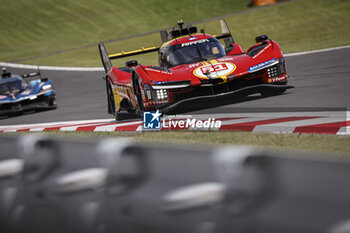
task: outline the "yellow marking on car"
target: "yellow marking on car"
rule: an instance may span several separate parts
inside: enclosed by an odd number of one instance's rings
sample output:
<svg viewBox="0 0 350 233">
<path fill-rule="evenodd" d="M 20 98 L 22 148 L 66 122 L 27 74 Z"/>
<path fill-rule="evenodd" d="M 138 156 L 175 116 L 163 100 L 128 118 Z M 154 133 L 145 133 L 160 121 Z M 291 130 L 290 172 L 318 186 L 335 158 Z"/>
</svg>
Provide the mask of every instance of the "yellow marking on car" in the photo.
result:
<svg viewBox="0 0 350 233">
<path fill-rule="evenodd" d="M 145 48 L 142 47 L 141 49 L 130 51 L 123 51 L 120 53 L 112 54 L 107 57 L 111 57 L 123 55 L 130 54 L 138 52 L 146 51 L 154 49 L 158 48 L 157 47 L 153 47 Z"/>
<path fill-rule="evenodd" d="M 114 98 L 116 111 L 119 111 L 120 109 L 120 104 L 125 97 L 126 99 L 128 95 L 127 94 L 127 89 L 129 88 L 122 86 L 118 86 L 113 88 L 113 96 Z"/>
</svg>

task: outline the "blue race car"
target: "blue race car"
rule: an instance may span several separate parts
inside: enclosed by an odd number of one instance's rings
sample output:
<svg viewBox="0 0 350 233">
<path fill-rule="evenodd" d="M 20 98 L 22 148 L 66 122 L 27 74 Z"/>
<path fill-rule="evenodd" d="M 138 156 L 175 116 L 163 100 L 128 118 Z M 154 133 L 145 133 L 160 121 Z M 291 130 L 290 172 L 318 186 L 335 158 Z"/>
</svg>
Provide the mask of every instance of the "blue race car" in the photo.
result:
<svg viewBox="0 0 350 233">
<path fill-rule="evenodd" d="M 7 72 L 6 68 L 2 68 L 2 73 L 0 81 L 0 115 L 6 115 L 23 112 L 29 110 L 50 109 L 54 109 L 57 107 L 56 100 L 56 96 L 54 88 L 52 81 L 47 78 L 41 78 L 40 72 L 26 74 L 21 76 Z M 24 81 L 24 78 L 34 77 L 35 76 L 40 76 L 40 78 L 32 80 L 28 83 Z"/>
</svg>

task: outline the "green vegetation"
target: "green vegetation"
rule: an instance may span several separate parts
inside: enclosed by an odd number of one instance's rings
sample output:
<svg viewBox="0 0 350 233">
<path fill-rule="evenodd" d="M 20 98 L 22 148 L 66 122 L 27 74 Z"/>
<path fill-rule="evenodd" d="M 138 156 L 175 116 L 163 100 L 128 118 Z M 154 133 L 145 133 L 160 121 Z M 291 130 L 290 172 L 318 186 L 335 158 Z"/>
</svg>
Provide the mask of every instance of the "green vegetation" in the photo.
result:
<svg viewBox="0 0 350 233">
<path fill-rule="evenodd" d="M 1 16 L 0 30 L 8 35 L 0 37 L 0 61 L 8 61 L 46 54 L 63 50 L 114 39 L 118 39 L 137 34 L 155 31 L 174 25 L 177 19 L 182 18 L 187 22 L 191 22 L 246 9 L 250 0 L 230 0 L 172 1 L 153 0 L 143 1 L 102 1 L 84 0 L 70 1 L 66 0 L 58 1 L 35 0 L 31 1 L 20 0 L 14 1 L 4 0 L 0 10 Z M 296 0 L 267 7 L 253 9 L 225 18 L 236 41 L 246 49 L 255 43 L 254 39 L 256 35 L 267 34 L 271 38 L 279 42 L 285 53 L 325 48 L 350 44 L 350 0 Z M 93 46 L 35 59 L 24 62 L 29 64 L 75 66 L 101 66 L 97 46 Z M 161 45 L 159 33 L 155 33 L 149 35 L 106 44 L 108 51 L 113 52 L 127 51 L 144 47 Z M 217 19 L 197 26 L 205 28 L 208 33 L 219 34 L 219 23 Z M 158 61 L 154 53 L 136 57 L 141 63 L 154 64 Z M 127 59 L 116 61 L 115 65 L 123 65 Z"/>
<path fill-rule="evenodd" d="M 162 143 L 180 143 L 193 144 L 195 143 L 216 145 L 221 144 L 252 145 L 266 148 L 282 149 L 289 150 L 311 151 L 334 152 L 342 154 L 350 154 L 350 136 L 338 136 L 314 134 L 283 134 L 261 133 L 239 132 L 209 132 L 193 131 L 195 132 L 185 131 L 157 132 L 104 132 L 74 132 L 48 131 L 44 133 L 52 136 L 67 137 L 71 136 L 88 138 L 109 137 L 131 137 L 141 141 L 150 141 Z"/>
<path fill-rule="evenodd" d="M 0 29 L 1 33 L 0 42 L 0 61 L 8 61 L 22 59 L 28 57 L 52 53 L 59 51 L 90 44 L 96 44 L 100 41 L 111 40 L 155 30 L 175 25 L 177 20 L 182 18 L 186 22 L 192 22 L 206 18 L 243 10 L 247 8 L 250 0 L 215 0 L 193 1 L 179 0 L 175 1 L 155 0 L 78 0 L 15 0 L 2 0 L 0 11 Z M 66 53 L 59 63 L 54 56 L 38 61 L 34 60 L 29 63 L 51 64 L 55 65 L 59 64 L 70 65 L 99 65 L 97 61 L 92 63 L 87 61 L 98 60 L 97 46 L 76 54 L 72 63 L 70 53 Z"/>
</svg>

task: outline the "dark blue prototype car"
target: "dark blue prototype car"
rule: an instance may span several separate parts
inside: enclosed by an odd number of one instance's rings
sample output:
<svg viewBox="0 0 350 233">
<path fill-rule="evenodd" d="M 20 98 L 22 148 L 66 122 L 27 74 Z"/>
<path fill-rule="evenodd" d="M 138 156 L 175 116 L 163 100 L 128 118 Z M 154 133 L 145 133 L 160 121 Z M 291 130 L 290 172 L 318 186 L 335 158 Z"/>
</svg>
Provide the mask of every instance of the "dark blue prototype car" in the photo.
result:
<svg viewBox="0 0 350 233">
<path fill-rule="evenodd" d="M 36 76 L 40 76 L 40 72 L 26 74 L 21 76 L 7 72 L 5 67 L 1 70 L 3 70 L 0 81 L 0 115 L 6 115 L 16 113 L 18 113 L 29 110 L 48 109 L 54 109 L 57 107 L 56 100 L 56 96 L 54 88 L 52 81 L 45 78 L 34 79 L 28 83 L 24 81 L 24 78 L 27 78 Z"/>
</svg>

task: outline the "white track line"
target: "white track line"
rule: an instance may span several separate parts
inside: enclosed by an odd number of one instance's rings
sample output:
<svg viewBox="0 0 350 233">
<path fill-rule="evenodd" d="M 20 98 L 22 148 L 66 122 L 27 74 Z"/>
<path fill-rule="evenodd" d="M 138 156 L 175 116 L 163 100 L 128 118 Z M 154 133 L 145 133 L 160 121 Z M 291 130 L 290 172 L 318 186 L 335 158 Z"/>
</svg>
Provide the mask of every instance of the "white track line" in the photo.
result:
<svg viewBox="0 0 350 233">
<path fill-rule="evenodd" d="M 16 125 L 12 125 L 0 126 L 0 130 L 5 127 L 9 127 L 9 128 L 13 127 L 16 128 L 21 127 L 23 128 L 37 126 L 49 126 L 49 127 L 58 125 L 63 124 L 67 125 L 68 124 L 81 124 L 99 122 L 111 122 L 115 121 L 116 123 L 115 119 L 111 118 L 109 119 L 97 119 L 87 120 L 63 121 L 58 122 L 42 123 L 28 124 Z"/>
<path fill-rule="evenodd" d="M 32 128 L 28 130 L 31 132 L 40 132 L 44 131 L 45 128 Z M 3 132 L 7 132 L 9 131 L 5 131 Z"/>
<path fill-rule="evenodd" d="M 296 127 L 315 125 L 325 123 L 329 123 L 349 121 L 350 116 L 348 112 L 292 112 L 270 113 L 246 113 L 224 114 L 210 114 L 192 115 L 193 118 L 204 120 L 211 118 L 219 119 L 222 118 L 226 118 L 243 117 L 239 119 L 232 119 L 226 120 L 222 119 L 222 126 L 232 125 L 234 124 L 251 123 L 254 128 L 252 131 L 256 132 L 293 133 Z M 42 131 L 58 126 L 60 131 L 75 131 L 81 127 L 96 127 L 90 131 L 115 131 L 118 127 L 129 126 L 133 125 L 138 126 L 136 131 L 143 131 L 142 126 L 142 121 L 138 120 L 134 121 L 118 122 L 113 119 L 101 119 L 97 120 L 73 121 L 62 122 L 33 124 L 14 126 L 4 126 L 0 127 L 0 130 L 5 130 L 2 132 L 14 132 L 26 129 L 30 131 Z M 290 121 L 285 121 L 273 123 L 266 122 L 260 125 L 258 124 L 254 126 L 254 121 L 275 120 L 286 117 L 312 117 L 312 116 L 321 118 L 307 119 L 297 119 Z M 337 135 L 349 135 L 350 126 L 339 128 Z M 187 117 L 177 115 L 175 119 L 182 119 Z"/>
<path fill-rule="evenodd" d="M 15 68 L 26 69 L 33 69 L 37 70 L 39 68 L 40 70 L 57 71 L 104 71 L 104 68 L 100 67 L 68 67 L 50 66 L 42 66 L 32 65 L 18 64 L 12 63 L 0 62 L 0 66 L 5 67 Z"/>
<path fill-rule="evenodd" d="M 269 124 L 259 125 L 255 126 L 253 132 L 272 132 L 277 133 L 275 132 L 292 133 L 298 127 L 313 125 L 329 123 L 341 122 L 346 120 L 343 118 L 332 118 L 326 117 L 324 118 L 318 118 L 302 120 L 283 122 Z"/>
<path fill-rule="evenodd" d="M 113 119 L 94 119 L 96 120 L 92 120 L 72 121 L 68 121 L 58 122 L 48 123 L 28 124 L 18 125 L 14 125 L 0 126 L 0 130 L 5 130 L 6 132 L 10 132 L 9 130 L 15 129 L 19 130 L 21 129 L 25 129 L 32 128 L 30 129 L 40 128 L 44 128 L 57 127 L 69 125 L 81 124 L 88 124 L 100 122 L 103 123 L 109 123 L 117 122 Z"/>
<path fill-rule="evenodd" d="M 194 118 L 199 119 L 203 119 L 214 118 L 216 119 L 221 118 L 240 117 L 244 117 L 255 118 L 256 120 L 260 120 L 260 118 L 271 118 L 292 117 L 308 117 L 317 116 L 322 117 L 341 118 L 345 120 L 347 115 L 349 115 L 350 117 L 350 112 L 340 111 L 321 111 L 319 112 L 270 112 L 248 113 L 234 113 L 212 114 L 207 114 L 193 115 Z"/>
<path fill-rule="evenodd" d="M 142 123 L 141 121 L 134 121 L 132 122 L 128 122 L 117 124 L 102 126 L 97 126 L 94 130 L 94 132 L 107 131 L 114 131 L 116 128 L 124 126 L 134 125 Z"/>
<path fill-rule="evenodd" d="M 345 126 L 347 127 L 342 127 L 338 130 L 337 135 L 350 135 L 350 126 Z"/>
<path fill-rule="evenodd" d="M 99 126 L 94 129 L 94 132 L 113 132 L 116 128 L 118 126 L 114 125 L 108 125 L 104 126 Z"/>
<path fill-rule="evenodd" d="M 322 52 L 334 51 L 337 50 L 350 48 L 350 45 L 346 45 L 348 46 L 342 46 L 331 48 L 315 50 L 302 52 L 292 53 L 284 55 L 286 57 L 297 56 L 310 54 Z"/>
<path fill-rule="evenodd" d="M 41 66 L 31 65 L 19 64 L 3 62 L 0 62 L 0 66 L 5 67 L 17 68 L 26 69 L 36 69 L 52 71 L 104 71 L 104 68 L 100 67 L 69 67 L 49 66 Z M 350 48 L 350 45 L 345 46 L 342 46 L 331 48 L 308 51 L 286 54 L 283 56 L 288 57 L 297 56 L 310 54 L 324 52 L 332 51 L 337 50 Z"/>
<path fill-rule="evenodd" d="M 253 118 L 255 117 L 251 117 L 247 118 L 239 119 L 224 121 L 222 121 L 222 126 L 226 125 L 239 124 L 247 123 L 252 122 L 259 121 L 270 120 L 273 118 L 269 117 L 259 117 Z"/>
</svg>

